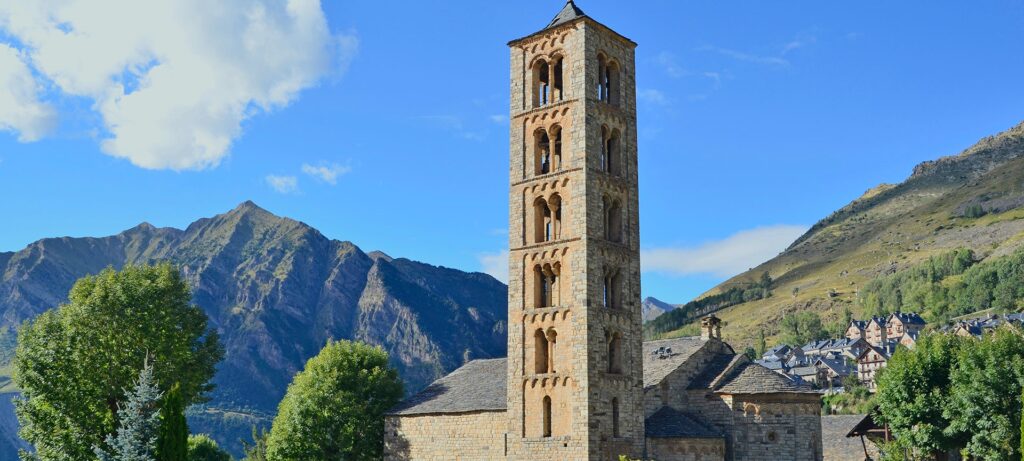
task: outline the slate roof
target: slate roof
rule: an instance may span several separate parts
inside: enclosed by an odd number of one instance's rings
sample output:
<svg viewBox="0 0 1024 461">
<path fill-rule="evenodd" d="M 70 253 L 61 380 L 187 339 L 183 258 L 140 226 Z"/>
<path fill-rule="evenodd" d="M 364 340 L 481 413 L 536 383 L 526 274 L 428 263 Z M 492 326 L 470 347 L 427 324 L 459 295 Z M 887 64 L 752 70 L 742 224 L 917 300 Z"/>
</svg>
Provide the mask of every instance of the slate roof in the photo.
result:
<svg viewBox="0 0 1024 461">
<path fill-rule="evenodd" d="M 815 394 L 819 393 L 808 386 L 796 384 L 791 380 L 755 363 L 746 363 L 739 366 L 727 376 L 723 383 L 714 390 L 719 393 L 730 394 L 764 394 L 787 393 Z"/>
<path fill-rule="evenodd" d="M 742 356 L 738 355 L 721 354 L 714 357 L 704 367 L 702 371 L 691 380 L 688 389 L 707 389 L 711 388 L 717 378 L 730 367 L 731 362 Z"/>
<path fill-rule="evenodd" d="M 507 385 L 507 362 L 505 358 L 474 360 L 457 369 L 451 373 L 435 381 L 424 390 L 404 401 L 390 411 L 389 415 L 410 415 L 440 413 L 458 413 L 474 411 L 506 411 Z"/>
<path fill-rule="evenodd" d="M 817 362 L 833 370 L 837 374 L 843 376 L 848 375 L 854 372 L 854 370 L 845 360 L 838 358 L 835 359 L 831 358 L 826 358 L 822 357 Z"/>
<path fill-rule="evenodd" d="M 576 6 L 573 0 L 569 0 L 564 7 L 545 28 L 546 29 L 552 28 L 572 21 L 587 16 L 581 9 Z"/>
<path fill-rule="evenodd" d="M 890 319 L 895 318 L 899 319 L 902 323 L 906 324 L 910 324 L 925 325 L 926 323 L 922 317 L 916 313 L 912 313 L 896 312 L 890 315 Z"/>
<path fill-rule="evenodd" d="M 651 438 L 725 438 L 722 433 L 706 425 L 699 422 L 693 417 L 668 406 L 664 406 L 645 420 L 645 436 Z"/>
<path fill-rule="evenodd" d="M 645 388 L 659 384 L 665 377 L 684 363 L 707 342 L 697 337 L 685 337 L 672 339 L 649 341 L 643 343 L 643 351 L 644 369 L 643 382 Z M 671 349 L 670 353 L 664 352 Z"/>
</svg>

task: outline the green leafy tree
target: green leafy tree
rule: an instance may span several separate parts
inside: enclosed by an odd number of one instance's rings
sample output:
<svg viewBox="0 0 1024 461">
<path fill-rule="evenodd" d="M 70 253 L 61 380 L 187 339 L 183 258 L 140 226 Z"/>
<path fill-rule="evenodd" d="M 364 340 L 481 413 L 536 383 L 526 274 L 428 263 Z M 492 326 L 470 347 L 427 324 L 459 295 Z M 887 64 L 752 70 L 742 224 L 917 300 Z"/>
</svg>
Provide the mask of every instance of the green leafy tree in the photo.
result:
<svg viewBox="0 0 1024 461">
<path fill-rule="evenodd" d="M 781 328 L 783 333 L 782 342 L 793 346 L 800 346 L 810 341 L 818 340 L 826 338 L 828 334 L 823 327 L 820 316 L 815 312 L 807 311 L 794 314 L 789 314 L 783 317 L 781 324 Z"/>
<path fill-rule="evenodd" d="M 767 345 L 766 336 L 764 330 L 760 329 L 758 333 L 756 344 L 756 349 L 755 351 L 758 359 L 762 358 L 767 349 Z"/>
<path fill-rule="evenodd" d="M 944 415 L 950 422 L 949 432 L 970 434 L 965 448 L 975 458 L 985 460 L 1020 459 L 1021 395 L 1024 378 L 1024 337 L 1009 328 L 1002 328 L 978 341 L 973 342 L 973 347 L 961 348 L 957 366 L 951 372 L 951 397 Z"/>
<path fill-rule="evenodd" d="M 219 447 L 215 441 L 207 435 L 203 434 L 191 435 L 188 438 L 188 461 L 231 461 L 232 459 L 229 453 Z"/>
<path fill-rule="evenodd" d="M 95 454 L 100 461 L 155 461 L 156 442 L 160 416 L 159 403 L 162 394 L 154 382 L 152 365 L 147 364 L 141 372 L 133 389 L 127 395 L 125 405 L 118 405 L 119 425 L 115 434 L 108 435 L 106 439 L 108 450 L 98 447 L 94 447 Z"/>
<path fill-rule="evenodd" d="M 913 350 L 899 350 L 877 376 L 878 391 L 876 397 L 879 419 L 888 425 L 902 448 L 912 447 L 915 452 L 928 455 L 956 448 L 962 445 L 963 434 L 958 431 L 944 431 L 950 424 L 950 416 L 943 411 L 948 404 L 950 396 L 950 379 L 949 370 L 956 364 L 959 350 L 970 345 L 968 340 L 957 335 L 923 335 Z"/>
<path fill-rule="evenodd" d="M 256 427 L 252 427 L 252 444 L 242 441 L 246 461 L 267 461 L 267 441 L 269 434 L 263 429 L 257 431 Z"/>
<path fill-rule="evenodd" d="M 402 396 L 402 385 L 396 370 L 389 366 L 387 354 L 381 349 L 357 342 L 339 341 L 328 343 L 320 353 L 308 361 L 304 370 L 295 376 L 278 408 L 267 443 L 267 458 L 278 461 L 378 459 L 383 455 L 383 413 L 396 404 Z"/>
<path fill-rule="evenodd" d="M 161 419 L 157 443 L 157 461 L 188 461 L 188 439 L 189 431 L 185 415 L 185 408 L 182 400 L 180 386 L 176 384 L 166 393 L 161 410 Z"/>
<path fill-rule="evenodd" d="M 106 448 L 104 439 L 116 429 L 118 408 L 148 357 L 158 364 L 154 378 L 163 387 L 179 381 L 182 400 L 187 405 L 204 401 L 212 386 L 209 382 L 223 353 L 216 333 L 207 327 L 207 317 L 200 308 L 190 304 L 190 290 L 177 269 L 168 263 L 154 266 L 128 266 L 119 272 L 109 269 L 77 281 L 71 290 L 68 303 L 44 313 L 21 327 L 13 365 L 15 382 L 22 391 L 22 399 L 16 402 L 16 411 L 20 425 L 19 435 L 34 446 L 37 458 L 43 460 L 93 460 L 93 447 Z"/>
</svg>

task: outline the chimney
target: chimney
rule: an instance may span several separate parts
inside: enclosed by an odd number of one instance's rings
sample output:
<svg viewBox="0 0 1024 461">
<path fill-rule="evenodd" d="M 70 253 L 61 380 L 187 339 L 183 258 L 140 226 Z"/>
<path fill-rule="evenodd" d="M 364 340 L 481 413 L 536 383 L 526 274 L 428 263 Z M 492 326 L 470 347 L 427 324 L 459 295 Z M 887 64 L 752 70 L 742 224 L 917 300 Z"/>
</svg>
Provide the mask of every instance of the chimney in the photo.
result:
<svg viewBox="0 0 1024 461">
<path fill-rule="evenodd" d="M 701 322 L 701 336 L 702 340 L 711 340 L 709 339 L 721 340 L 721 320 L 712 314 L 707 317 L 704 317 Z"/>
</svg>

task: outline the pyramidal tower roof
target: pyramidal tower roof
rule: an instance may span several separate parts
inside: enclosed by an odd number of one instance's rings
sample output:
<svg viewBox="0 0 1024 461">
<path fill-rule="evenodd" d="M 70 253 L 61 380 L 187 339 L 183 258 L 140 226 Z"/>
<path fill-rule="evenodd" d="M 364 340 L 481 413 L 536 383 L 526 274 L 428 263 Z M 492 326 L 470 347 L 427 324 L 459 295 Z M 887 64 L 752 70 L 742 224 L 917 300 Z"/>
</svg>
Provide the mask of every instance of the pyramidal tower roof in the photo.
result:
<svg viewBox="0 0 1024 461">
<path fill-rule="evenodd" d="M 590 17 L 581 9 L 576 5 L 574 0 L 567 0 L 564 6 L 552 20 L 542 29 L 529 35 L 510 41 L 508 45 L 512 45 L 525 39 L 563 25 L 585 18 L 595 23 L 608 30 L 636 46 L 632 41 Z"/>
<path fill-rule="evenodd" d="M 547 26 L 545 29 L 555 27 L 582 17 L 587 15 L 577 6 L 573 0 L 568 0 L 563 8 Z"/>
</svg>

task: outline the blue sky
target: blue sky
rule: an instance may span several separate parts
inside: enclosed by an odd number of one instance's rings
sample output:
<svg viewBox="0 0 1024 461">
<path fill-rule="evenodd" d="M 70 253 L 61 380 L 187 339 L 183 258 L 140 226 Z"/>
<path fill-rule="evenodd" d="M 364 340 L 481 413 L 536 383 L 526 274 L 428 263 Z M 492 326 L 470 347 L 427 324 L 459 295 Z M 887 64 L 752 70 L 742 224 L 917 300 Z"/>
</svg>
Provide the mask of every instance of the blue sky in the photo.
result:
<svg viewBox="0 0 1024 461">
<path fill-rule="evenodd" d="M 0 251 L 14 251 L 43 236 L 108 236 L 144 221 L 177 228 L 251 200 L 275 213 L 304 221 L 332 238 L 351 240 L 362 248 L 462 269 L 499 271 L 507 240 L 508 41 L 542 28 L 561 7 L 561 1 L 474 2 L 223 1 L 217 9 L 197 0 L 154 2 L 144 8 L 125 0 L 105 0 L 109 5 L 66 0 L 51 9 L 28 2 L 0 6 Z M 637 67 L 644 294 L 683 303 L 728 276 L 778 252 L 802 230 L 878 183 L 902 181 L 917 162 L 951 154 L 1024 119 L 1024 3 L 1017 1 L 961 2 L 702 2 L 581 0 L 578 5 L 591 16 L 638 42 Z"/>
</svg>

